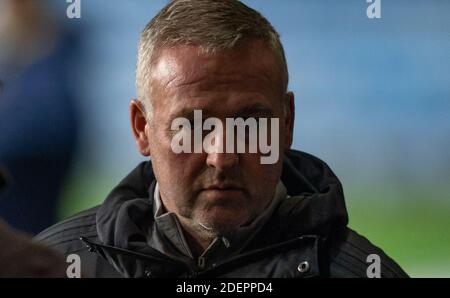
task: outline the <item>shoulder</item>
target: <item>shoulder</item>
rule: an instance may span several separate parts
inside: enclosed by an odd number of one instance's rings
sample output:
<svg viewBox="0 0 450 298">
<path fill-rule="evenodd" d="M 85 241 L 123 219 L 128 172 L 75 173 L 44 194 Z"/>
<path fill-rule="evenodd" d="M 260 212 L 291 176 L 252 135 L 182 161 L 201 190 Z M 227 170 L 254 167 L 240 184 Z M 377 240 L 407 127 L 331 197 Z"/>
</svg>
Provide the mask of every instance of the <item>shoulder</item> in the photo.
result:
<svg viewBox="0 0 450 298">
<path fill-rule="evenodd" d="M 81 270 L 84 277 L 121 277 L 119 273 L 105 260 L 100 257 L 97 253 L 90 252 L 80 237 L 86 238 L 93 242 L 98 242 L 98 238 L 96 226 L 96 215 L 99 207 L 95 207 L 79 213 L 46 229 L 35 237 L 34 240 L 47 246 L 58 252 L 67 258 L 71 255 L 76 254 L 80 259 Z"/>
<path fill-rule="evenodd" d="M 96 219 L 96 214 L 99 206 L 98 206 L 79 213 L 50 227 L 43 231 L 35 237 L 35 241 L 42 243 L 55 249 L 65 254 L 69 251 L 80 250 L 86 248 L 80 240 L 80 236 L 94 240 L 97 240 Z"/>
<path fill-rule="evenodd" d="M 407 278 L 408 276 L 398 264 L 386 254 L 383 250 L 371 243 L 368 239 L 349 228 L 344 228 L 333 236 L 333 240 L 330 246 L 330 264 L 329 271 L 330 277 L 358 277 L 363 278 L 367 277 L 368 268 L 373 265 L 379 264 L 380 277 L 385 278 Z"/>
</svg>

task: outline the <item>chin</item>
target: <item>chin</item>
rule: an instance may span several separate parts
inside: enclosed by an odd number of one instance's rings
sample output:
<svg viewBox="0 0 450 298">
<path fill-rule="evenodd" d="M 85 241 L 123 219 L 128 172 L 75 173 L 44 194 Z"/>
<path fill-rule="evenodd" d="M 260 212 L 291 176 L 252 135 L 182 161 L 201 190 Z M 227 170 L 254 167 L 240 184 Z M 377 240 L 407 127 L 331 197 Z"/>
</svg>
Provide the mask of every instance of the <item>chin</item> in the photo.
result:
<svg viewBox="0 0 450 298">
<path fill-rule="evenodd" d="M 234 231 L 242 225 L 249 221 L 249 217 L 247 213 L 243 213 L 241 208 L 238 210 L 234 209 L 230 210 L 229 208 L 217 208 L 217 210 L 210 210 L 199 217 L 198 220 L 201 224 L 208 228 L 211 228 L 215 233 L 220 234 L 227 234 Z"/>
</svg>

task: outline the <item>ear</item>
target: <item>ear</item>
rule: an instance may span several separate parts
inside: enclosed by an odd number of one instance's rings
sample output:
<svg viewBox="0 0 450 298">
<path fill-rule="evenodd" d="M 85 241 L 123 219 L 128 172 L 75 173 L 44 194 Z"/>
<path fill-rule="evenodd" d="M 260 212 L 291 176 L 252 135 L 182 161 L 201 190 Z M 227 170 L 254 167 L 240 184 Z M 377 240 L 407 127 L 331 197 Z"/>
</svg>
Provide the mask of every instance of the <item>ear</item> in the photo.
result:
<svg viewBox="0 0 450 298">
<path fill-rule="evenodd" d="M 290 149 L 292 145 L 293 141 L 294 128 L 295 114 L 295 98 L 293 92 L 289 92 L 285 94 L 285 98 L 284 98 L 287 109 L 285 120 L 286 133 L 285 138 L 285 149 L 286 151 Z"/>
<path fill-rule="evenodd" d="M 148 125 L 145 110 L 142 104 L 139 100 L 133 99 L 130 103 L 130 116 L 132 131 L 137 145 L 140 152 L 143 156 L 150 156 L 149 139 L 148 140 L 147 129 Z"/>
</svg>

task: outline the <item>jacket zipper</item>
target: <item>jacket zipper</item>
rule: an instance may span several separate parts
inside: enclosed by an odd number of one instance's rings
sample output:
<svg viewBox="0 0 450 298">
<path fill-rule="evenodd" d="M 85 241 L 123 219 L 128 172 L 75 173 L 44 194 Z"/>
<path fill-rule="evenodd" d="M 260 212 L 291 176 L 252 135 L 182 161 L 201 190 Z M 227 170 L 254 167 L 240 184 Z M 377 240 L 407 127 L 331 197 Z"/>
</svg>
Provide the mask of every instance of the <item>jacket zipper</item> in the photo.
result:
<svg viewBox="0 0 450 298">
<path fill-rule="evenodd" d="M 185 267 L 188 271 L 188 277 L 193 278 L 202 277 L 216 273 L 217 274 L 224 270 L 224 267 L 237 263 L 241 265 L 247 261 L 252 257 L 262 256 L 274 250 L 280 250 L 286 247 L 294 247 L 306 238 L 317 239 L 318 237 L 314 235 L 307 235 L 299 237 L 284 242 L 248 252 L 234 257 L 222 263 L 217 264 L 216 266 L 210 269 L 203 271 L 205 260 L 203 257 L 199 257 L 197 264 L 197 268 L 195 269 L 182 262 L 169 258 L 156 251 L 150 247 L 150 249 L 162 257 L 157 257 L 146 254 L 139 253 L 125 249 L 101 244 L 95 243 L 83 237 L 79 239 L 84 242 L 90 251 L 94 252 L 98 252 L 98 248 L 101 248 L 105 250 L 113 250 L 120 254 L 124 254 L 130 256 L 143 259 L 161 262 L 166 262 Z M 238 262 L 243 260 L 245 262 Z"/>
</svg>

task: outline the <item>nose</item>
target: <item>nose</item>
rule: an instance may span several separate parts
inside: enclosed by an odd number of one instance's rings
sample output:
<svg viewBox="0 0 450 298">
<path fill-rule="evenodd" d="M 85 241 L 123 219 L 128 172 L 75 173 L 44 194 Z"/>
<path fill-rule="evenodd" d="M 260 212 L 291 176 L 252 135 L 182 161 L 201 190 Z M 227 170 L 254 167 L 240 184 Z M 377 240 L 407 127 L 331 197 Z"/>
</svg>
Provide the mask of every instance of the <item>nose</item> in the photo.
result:
<svg viewBox="0 0 450 298">
<path fill-rule="evenodd" d="M 213 147 L 208 151 L 207 156 L 206 162 L 208 166 L 216 168 L 218 170 L 226 170 L 234 167 L 238 165 L 239 161 L 239 156 L 234 149 L 230 151 L 232 152 L 227 152 L 227 147 L 226 143 L 227 137 L 225 132 L 221 134 L 215 134 L 213 141 Z"/>
<path fill-rule="evenodd" d="M 239 157 L 237 153 L 209 153 L 206 161 L 208 166 L 216 168 L 218 170 L 226 170 L 234 167 L 238 165 L 239 161 Z"/>
</svg>

